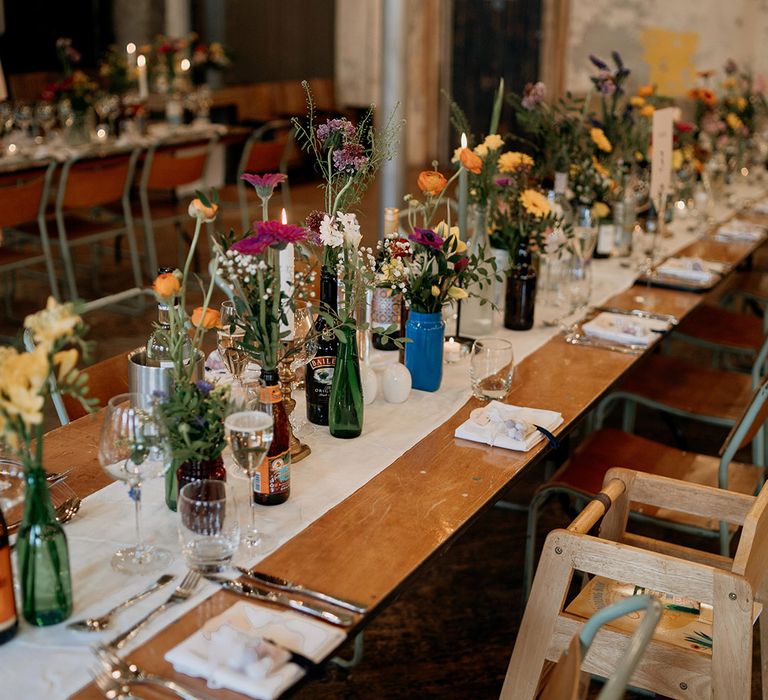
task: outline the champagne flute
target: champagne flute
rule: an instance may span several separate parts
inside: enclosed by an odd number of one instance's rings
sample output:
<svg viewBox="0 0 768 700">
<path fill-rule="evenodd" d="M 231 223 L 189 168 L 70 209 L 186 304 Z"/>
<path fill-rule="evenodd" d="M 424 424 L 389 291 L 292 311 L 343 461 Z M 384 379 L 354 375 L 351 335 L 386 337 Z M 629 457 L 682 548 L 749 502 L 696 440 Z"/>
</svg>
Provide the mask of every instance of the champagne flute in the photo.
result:
<svg viewBox="0 0 768 700">
<path fill-rule="evenodd" d="M 222 361 L 236 383 L 242 384 L 241 378 L 249 359 L 248 355 L 242 348 L 241 344 L 244 338 L 245 329 L 238 325 L 239 317 L 232 301 L 226 301 L 222 303 L 220 312 L 221 318 L 221 325 L 217 330 L 217 345 Z"/>
<path fill-rule="evenodd" d="M 173 557 L 169 551 L 144 543 L 140 529 L 141 487 L 143 480 L 162 476 L 170 466 L 172 457 L 168 435 L 150 396 L 134 393 L 124 393 L 110 399 L 101 431 L 99 450 L 99 459 L 105 471 L 114 478 L 126 482 L 129 487 L 129 494 L 135 505 L 136 545 L 118 550 L 112 557 L 111 564 L 114 569 L 121 572 L 144 574 L 166 568 Z"/>
<path fill-rule="evenodd" d="M 253 493 L 260 490 L 260 479 L 269 478 L 269 471 L 266 465 L 266 456 L 273 439 L 273 417 L 271 412 L 260 410 L 239 410 L 227 416 L 224 423 L 226 438 L 236 464 L 249 478 L 250 504 L 250 525 L 242 531 L 242 541 L 251 549 L 257 551 L 267 551 L 272 548 L 273 538 L 261 532 L 256 523 L 256 504 Z"/>
</svg>

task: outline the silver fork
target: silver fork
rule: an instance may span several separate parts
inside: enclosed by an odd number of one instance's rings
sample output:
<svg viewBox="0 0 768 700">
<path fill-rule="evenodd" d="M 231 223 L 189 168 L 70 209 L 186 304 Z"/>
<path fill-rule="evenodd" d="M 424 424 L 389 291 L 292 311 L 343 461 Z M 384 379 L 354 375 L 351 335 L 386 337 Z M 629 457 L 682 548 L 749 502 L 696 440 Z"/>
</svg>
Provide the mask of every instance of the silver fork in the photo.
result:
<svg viewBox="0 0 768 700">
<path fill-rule="evenodd" d="M 106 644 L 113 649 L 119 649 L 123 646 L 137 634 L 140 629 L 162 612 L 173 605 L 184 601 L 188 599 L 194 591 L 200 580 L 200 573 L 189 571 L 179 585 L 164 603 L 155 608 L 142 618 L 126 631 L 122 633 Z"/>
<path fill-rule="evenodd" d="M 115 653 L 104 647 L 96 647 L 94 651 L 102 665 L 102 669 L 96 669 L 92 672 L 97 686 L 107 698 L 132 698 L 130 686 L 139 684 L 159 686 L 169 690 L 184 700 L 203 700 L 184 687 L 172 681 L 156 675 L 145 673 L 134 664 L 129 664 L 118 657 Z"/>
</svg>

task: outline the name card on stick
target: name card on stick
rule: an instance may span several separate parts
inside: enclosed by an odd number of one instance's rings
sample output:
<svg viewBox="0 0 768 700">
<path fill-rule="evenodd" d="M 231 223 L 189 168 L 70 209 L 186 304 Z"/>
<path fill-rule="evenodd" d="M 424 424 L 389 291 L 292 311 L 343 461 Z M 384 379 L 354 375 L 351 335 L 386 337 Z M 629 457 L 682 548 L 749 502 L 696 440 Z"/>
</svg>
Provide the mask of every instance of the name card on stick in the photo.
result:
<svg viewBox="0 0 768 700">
<path fill-rule="evenodd" d="M 673 137 L 673 126 L 676 109 L 670 106 L 670 108 L 658 109 L 653 113 L 652 132 L 652 149 L 650 194 L 660 218 L 662 219 L 667 195 L 671 188 Z"/>
</svg>

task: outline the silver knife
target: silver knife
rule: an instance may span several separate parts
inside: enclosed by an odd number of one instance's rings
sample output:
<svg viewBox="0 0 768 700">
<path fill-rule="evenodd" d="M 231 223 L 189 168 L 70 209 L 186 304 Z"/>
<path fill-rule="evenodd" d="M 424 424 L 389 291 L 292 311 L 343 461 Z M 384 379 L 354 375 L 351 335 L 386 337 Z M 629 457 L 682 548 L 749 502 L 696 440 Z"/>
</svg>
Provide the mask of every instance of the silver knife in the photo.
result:
<svg viewBox="0 0 768 700">
<path fill-rule="evenodd" d="M 284 591 L 296 593 L 319 600 L 324 602 L 359 614 L 363 614 L 367 612 L 367 607 L 357 603 L 317 591 L 306 587 L 300 584 L 293 583 L 285 579 L 256 571 L 252 571 L 242 567 L 235 567 L 240 574 L 249 579 L 266 584 L 270 586 Z"/>
<path fill-rule="evenodd" d="M 278 593 L 265 590 L 241 581 L 226 580 L 221 583 L 222 588 L 251 599 L 267 602 L 286 607 L 320 619 L 330 624 L 341 627 L 348 627 L 354 624 L 353 616 L 343 612 L 334 612 L 313 604 L 293 598 L 285 593 Z"/>
</svg>

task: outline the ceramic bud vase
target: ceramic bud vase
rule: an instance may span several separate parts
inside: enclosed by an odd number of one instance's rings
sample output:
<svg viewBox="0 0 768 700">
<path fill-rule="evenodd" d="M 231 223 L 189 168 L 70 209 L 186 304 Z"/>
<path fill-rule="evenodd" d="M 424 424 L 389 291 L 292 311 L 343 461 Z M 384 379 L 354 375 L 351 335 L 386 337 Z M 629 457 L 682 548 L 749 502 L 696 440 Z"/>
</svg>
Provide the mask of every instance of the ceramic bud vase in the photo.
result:
<svg viewBox="0 0 768 700">
<path fill-rule="evenodd" d="M 425 391 L 435 391 L 440 388 L 443 371 L 443 345 L 445 338 L 445 324 L 441 312 L 427 313 L 422 313 L 411 310 L 405 327 L 406 337 L 413 341 L 406 344 L 405 353 L 405 364 L 411 375 L 413 388 Z"/>
<path fill-rule="evenodd" d="M 529 245 L 527 240 L 522 239 L 514 256 L 507 278 L 504 317 L 504 327 L 513 330 L 528 330 L 533 326 L 537 276 L 536 270 L 532 264 L 532 258 Z"/>
<path fill-rule="evenodd" d="M 356 330 L 344 325 L 341 330 L 345 337 L 345 342 L 339 342 L 338 352 L 329 401 L 329 429 L 332 436 L 339 438 L 355 438 L 361 434 L 363 425 L 364 407 L 362 386 L 356 334 Z"/>
<path fill-rule="evenodd" d="M 17 542 L 18 567 L 21 587 L 23 616 L 31 625 L 44 626 L 60 623 L 69 617 L 73 608 L 72 587 L 67 540 L 62 526 L 58 521 L 51 499 L 45 472 L 38 463 L 26 466 L 26 488 L 24 509 Z"/>
</svg>

